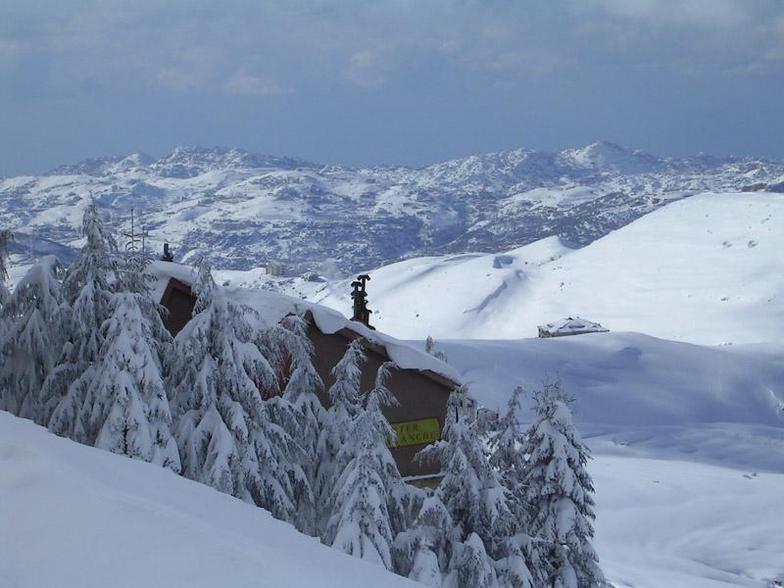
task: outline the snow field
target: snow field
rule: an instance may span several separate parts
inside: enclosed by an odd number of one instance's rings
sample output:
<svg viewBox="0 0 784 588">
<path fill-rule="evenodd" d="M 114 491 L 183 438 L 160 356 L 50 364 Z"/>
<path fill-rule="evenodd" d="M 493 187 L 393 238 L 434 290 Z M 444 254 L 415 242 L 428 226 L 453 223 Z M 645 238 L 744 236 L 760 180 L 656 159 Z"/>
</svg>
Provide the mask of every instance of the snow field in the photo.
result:
<svg viewBox="0 0 784 588">
<path fill-rule="evenodd" d="M 320 544 L 318 540 L 298 533 L 292 526 L 273 519 L 270 513 L 153 465 L 129 459 L 54 436 L 35 424 L 0 411 L 0 588 L 69 586 L 92 587 L 206 587 L 225 586 L 313 588 L 318 587 L 349 588 L 415 586 L 412 582 Z"/>
<path fill-rule="evenodd" d="M 735 194 L 703 194 L 669 204 L 576 251 L 565 248 L 553 237 L 501 254 L 472 254 L 412 259 L 370 271 L 369 300 L 375 326 L 390 334 L 407 339 L 442 338 L 516 339 L 536 336 L 536 326 L 568 316 L 580 316 L 613 330 L 641 332 L 663 338 L 710 345 L 726 343 L 753 343 L 779 340 L 784 310 L 784 195 L 769 193 Z M 349 284 L 339 283 L 312 296 L 312 300 L 350 314 Z"/>
</svg>

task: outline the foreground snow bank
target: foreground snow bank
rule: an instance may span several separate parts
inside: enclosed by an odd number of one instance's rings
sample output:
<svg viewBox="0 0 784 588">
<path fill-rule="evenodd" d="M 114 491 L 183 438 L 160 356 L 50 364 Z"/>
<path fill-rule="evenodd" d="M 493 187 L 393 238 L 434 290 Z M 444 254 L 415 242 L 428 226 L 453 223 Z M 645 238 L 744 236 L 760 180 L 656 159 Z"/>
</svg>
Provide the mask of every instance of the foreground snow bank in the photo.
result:
<svg viewBox="0 0 784 588">
<path fill-rule="evenodd" d="M 28 421 L 0 413 L 0 588 L 182 586 L 197 588 L 221 586 L 350 588 L 416 586 L 380 568 L 331 550 L 269 516 L 267 512 L 177 476 L 164 469 L 80 445 L 52 435 Z M 589 466 L 597 487 L 596 545 L 604 571 L 615 586 L 641 588 L 717 588 L 729 586 L 765 587 L 784 574 L 784 537 L 779 516 L 784 476 L 679 461 L 640 458 L 622 448 L 613 457 L 599 453 Z"/>
<path fill-rule="evenodd" d="M 383 568 L 346 556 L 296 532 L 293 527 L 275 520 L 265 511 L 175 475 L 167 470 L 61 439 L 30 422 L 0 411 L 0 588 L 23 587 L 176 587 L 314 587 L 350 588 L 416 586 L 409 581 L 386 572 Z"/>
</svg>

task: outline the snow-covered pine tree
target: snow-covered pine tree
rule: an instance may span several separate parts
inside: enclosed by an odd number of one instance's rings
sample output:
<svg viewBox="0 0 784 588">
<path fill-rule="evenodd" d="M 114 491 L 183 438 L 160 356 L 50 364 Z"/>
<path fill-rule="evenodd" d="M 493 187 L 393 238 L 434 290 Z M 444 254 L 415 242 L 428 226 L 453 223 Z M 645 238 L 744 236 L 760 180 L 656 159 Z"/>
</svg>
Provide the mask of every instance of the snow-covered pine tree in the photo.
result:
<svg viewBox="0 0 784 588">
<path fill-rule="evenodd" d="M 435 348 L 435 340 L 430 336 L 428 336 L 425 341 L 425 349 L 427 353 L 446 363 L 448 362 L 448 358 L 446 353 L 442 351 Z"/>
<path fill-rule="evenodd" d="M 388 569 L 393 569 L 392 550 L 395 535 L 405 523 L 404 484 L 387 444 L 395 440 L 395 432 L 382 412 L 382 407 L 397 403 L 387 387 L 391 362 L 386 362 L 379 367 L 374 388 L 366 395 L 364 406 L 360 405 L 341 451 L 347 464 L 338 478 L 330 501 L 333 510 L 328 522 L 324 537 L 325 543 L 354 556 L 383 565 Z"/>
<path fill-rule="evenodd" d="M 443 571 L 448 570 L 452 555 L 452 547 L 460 542 L 458 532 L 447 509 L 437 496 L 433 495 L 424 498 L 420 505 L 418 514 L 410 528 L 399 533 L 395 541 L 395 567 L 397 572 L 404 576 L 433 588 L 441 588 L 443 580 Z"/>
<path fill-rule="evenodd" d="M 471 585 L 462 583 L 465 578 L 483 582 L 478 586 L 497 586 L 493 556 L 500 549 L 500 544 L 509 534 L 512 516 L 507 504 L 506 497 L 495 470 L 490 464 L 481 440 L 475 430 L 475 424 L 470 417 L 468 408 L 474 404 L 465 387 L 460 387 L 450 395 L 442 439 L 420 451 L 421 459 L 439 461 L 443 477 L 435 493 L 449 513 L 455 526 L 456 538 L 452 545 L 445 583 L 462 587 Z M 484 549 L 478 549 L 474 535 L 480 539 Z"/>
<path fill-rule="evenodd" d="M 102 326 L 101 334 L 104 340 L 94 379 L 89 388 L 82 410 L 89 413 L 84 416 L 90 423 L 90 431 L 97 431 L 94 439 L 89 439 L 95 446 L 167 467 L 176 472 L 180 471 L 179 451 L 171 431 L 172 420 L 164 383 L 162 359 L 171 346 L 171 338 L 162 321 L 159 306 L 152 297 L 149 286 L 150 280 L 145 261 L 137 253 L 127 254 L 118 270 L 117 287 L 123 290 L 113 294 L 110 302 L 111 316 Z"/>
<path fill-rule="evenodd" d="M 98 430 L 93 445 L 113 452 L 168 467 L 177 473 L 180 467 L 178 450 L 170 431 L 170 417 L 158 352 L 159 342 L 155 338 L 137 299 L 141 295 L 128 292 L 114 293 L 111 301 L 112 315 L 103 325 L 102 333 L 104 340 L 99 361 L 95 370 L 95 377 L 90 386 L 84 408 L 89 411 L 90 430 Z"/>
<path fill-rule="evenodd" d="M 8 269 L 8 245 L 13 239 L 13 235 L 10 230 L 5 229 L 0 231 L 0 308 L 1 310 L 10 294 L 6 282 L 9 278 Z M 2 333 L 0 330 L 0 336 Z"/>
<path fill-rule="evenodd" d="M 104 226 L 94 201 L 86 208 L 83 219 L 83 232 L 86 238 L 86 242 L 77 258 L 66 271 L 63 287 L 66 302 L 71 305 L 71 316 L 66 341 L 60 361 L 44 382 L 41 394 L 42 417 L 47 421 L 50 429 L 57 434 L 88 444 L 93 444 L 98 431 L 90 426 L 89 408 L 86 404 L 88 390 L 95 376 L 95 366 L 100 357 L 100 351 L 103 344 L 102 325 L 110 316 L 110 303 L 116 280 L 117 254 L 116 245 L 111 235 Z"/>
<path fill-rule="evenodd" d="M 8 270 L 8 243 L 12 238 L 12 233 L 7 230 L 0 230 L 0 346 L 2 346 L 7 332 L 11 327 L 11 319 L 3 310 L 10 293 L 6 284 L 9 277 Z M 4 393 L 0 390 L 0 409 L 5 401 L 3 401 Z"/>
<path fill-rule="evenodd" d="M 275 373 L 254 342 L 253 323 L 259 322 L 251 309 L 230 301 L 214 283 L 208 264 L 203 260 L 199 265 L 197 280 L 193 287 L 197 296 L 194 317 L 175 339 L 171 372 L 172 405 L 175 418 L 175 433 L 180 449 L 184 475 L 267 509 L 276 517 L 288 521 L 294 520 L 295 504 L 293 498 L 292 475 L 307 484 L 305 473 L 291 459 L 297 448 L 290 435 L 270 418 L 268 405 L 262 400 L 259 390 L 276 386 Z"/>
<path fill-rule="evenodd" d="M 355 339 L 347 347 L 345 354 L 331 371 L 335 381 L 328 391 L 331 404 L 325 416 L 317 451 L 318 458 L 315 493 L 319 511 L 318 529 L 325 529 L 328 518 L 333 510 L 331 503 L 338 478 L 352 456 L 342 449 L 351 433 L 353 422 L 360 409 L 360 397 L 361 371 L 366 357 L 359 340 Z"/>
<path fill-rule="evenodd" d="M 506 411 L 495 423 L 493 432 L 490 436 L 490 463 L 496 469 L 507 498 L 507 503 L 512 515 L 508 538 L 500 541 L 498 553 L 500 560 L 497 567 L 499 579 L 503 585 L 515 588 L 525 588 L 545 584 L 546 577 L 538 574 L 540 570 L 540 564 L 534 542 L 528 533 L 529 524 L 529 511 L 526 498 L 526 477 L 528 469 L 525 452 L 526 444 L 525 432 L 520 427 L 517 420 L 524 391 L 518 386 L 513 392 L 509 400 Z"/>
<path fill-rule="evenodd" d="M 284 409 L 280 415 L 276 410 L 272 416 L 296 441 L 300 449 L 297 453 L 298 464 L 305 473 L 308 484 L 299 483 L 296 479 L 292 481 L 296 507 L 295 526 L 301 531 L 311 535 L 318 535 L 315 497 L 313 491 L 316 481 L 318 444 L 326 413 L 317 393 L 323 388 L 323 383 L 312 361 L 313 347 L 307 334 L 307 321 L 299 315 L 289 315 L 278 324 L 264 331 L 261 338 L 260 347 L 269 359 L 278 376 L 279 384 L 283 389 Z"/>
<path fill-rule="evenodd" d="M 45 425 L 40 396 L 42 384 L 59 358 L 68 324 L 68 308 L 63 299 L 61 285 L 58 279 L 61 267 L 55 256 L 46 256 L 36 262 L 17 285 L 2 311 L 9 328 L 0 348 L 0 408 Z"/>
<path fill-rule="evenodd" d="M 560 382 L 544 382 L 543 388 L 534 394 L 535 408 L 537 419 L 528 434 L 529 465 L 525 481 L 531 533 L 542 546 L 541 551 L 548 573 L 547 585 L 556 588 L 593 588 L 607 585 L 598 564 L 598 558 L 591 544 L 593 533 L 591 521 L 594 517 L 593 484 L 586 467 L 590 455 L 588 449 L 582 442 L 573 422 L 569 405 L 572 400 L 562 389 Z"/>
<path fill-rule="evenodd" d="M 495 563 L 487 552 L 485 544 L 476 532 L 471 532 L 463 542 L 455 545 L 451 565 L 452 570 L 445 580 L 444 588 L 495 588 L 500 586 L 494 565 Z"/>
</svg>

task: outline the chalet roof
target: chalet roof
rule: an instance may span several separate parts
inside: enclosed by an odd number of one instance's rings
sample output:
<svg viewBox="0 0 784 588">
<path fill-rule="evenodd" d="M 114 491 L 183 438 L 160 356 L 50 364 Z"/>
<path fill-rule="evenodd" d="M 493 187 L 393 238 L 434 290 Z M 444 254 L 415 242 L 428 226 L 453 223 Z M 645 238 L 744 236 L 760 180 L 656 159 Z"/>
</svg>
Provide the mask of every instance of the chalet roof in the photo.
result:
<svg viewBox="0 0 784 588">
<path fill-rule="evenodd" d="M 291 313 L 310 314 L 315 324 L 322 333 L 329 334 L 339 333 L 349 338 L 362 337 L 370 347 L 383 353 L 399 367 L 403 369 L 410 369 L 432 374 L 454 384 L 461 384 L 461 378 L 455 368 L 420 349 L 376 330 L 372 330 L 360 323 L 350 320 L 335 310 L 303 300 L 266 290 L 237 287 L 218 287 L 232 300 L 257 310 L 265 324 L 275 324 Z M 156 261 L 151 264 L 151 271 L 157 277 L 154 293 L 159 301 L 172 278 L 189 285 L 195 281 L 196 273 L 191 267 L 175 263 Z"/>
<path fill-rule="evenodd" d="M 598 332 L 607 332 L 610 331 L 598 323 L 589 321 L 579 317 L 567 317 L 538 327 L 542 330 L 552 334 L 572 334 Z"/>
</svg>

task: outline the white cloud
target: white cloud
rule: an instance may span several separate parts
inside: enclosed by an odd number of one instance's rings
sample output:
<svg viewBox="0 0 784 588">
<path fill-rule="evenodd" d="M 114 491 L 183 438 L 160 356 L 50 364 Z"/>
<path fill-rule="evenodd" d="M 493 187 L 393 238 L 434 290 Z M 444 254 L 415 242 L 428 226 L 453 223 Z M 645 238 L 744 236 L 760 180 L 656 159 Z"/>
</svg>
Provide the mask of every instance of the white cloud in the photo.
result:
<svg viewBox="0 0 784 588">
<path fill-rule="evenodd" d="M 347 79 L 358 85 L 368 87 L 374 86 L 378 84 L 383 80 L 380 72 L 377 54 L 373 51 L 369 50 L 360 50 L 351 54 L 345 75 Z"/>
<path fill-rule="evenodd" d="M 707 26 L 734 26 L 742 24 L 748 16 L 742 3 L 735 0 L 594 0 L 594 3 L 612 15 L 633 19 L 673 24 Z"/>
<path fill-rule="evenodd" d="M 18 41 L 4 39 L 0 39 L 0 58 L 5 57 L 9 57 L 13 56 L 17 54 L 21 51 L 21 45 Z"/>
<path fill-rule="evenodd" d="M 253 75 L 240 71 L 231 76 L 223 85 L 225 91 L 233 94 L 259 96 L 272 96 L 285 94 L 289 92 L 273 80 Z"/>
<path fill-rule="evenodd" d="M 768 60 L 779 61 L 784 60 L 784 17 L 780 17 L 774 21 L 771 27 L 771 37 L 773 40 L 772 44 L 765 56 Z"/>
</svg>

